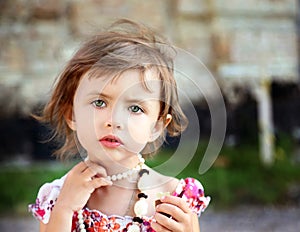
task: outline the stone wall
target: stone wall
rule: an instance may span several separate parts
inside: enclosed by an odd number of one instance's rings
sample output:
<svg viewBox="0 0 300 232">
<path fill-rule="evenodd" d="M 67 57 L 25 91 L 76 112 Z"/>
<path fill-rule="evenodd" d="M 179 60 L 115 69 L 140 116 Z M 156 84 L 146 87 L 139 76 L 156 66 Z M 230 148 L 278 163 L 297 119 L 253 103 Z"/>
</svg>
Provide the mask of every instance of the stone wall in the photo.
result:
<svg viewBox="0 0 300 232">
<path fill-rule="evenodd" d="M 275 78 L 294 82 L 298 80 L 297 65 L 297 33 L 295 21 L 297 16 L 298 8 L 296 0 L 182 0 L 151 0 L 147 1 L 129 0 L 36 0 L 6 0 L 0 2 L 0 101 L 1 113 L 6 115 L 15 112 L 21 112 L 26 114 L 31 111 L 33 106 L 47 99 L 51 84 L 65 63 L 79 45 L 80 41 L 101 28 L 105 27 L 118 18 L 125 17 L 142 22 L 155 28 L 173 41 L 175 45 L 192 53 L 206 65 L 217 80 L 221 89 L 229 94 L 231 87 L 237 83 L 242 86 L 246 80 L 261 75 L 261 71 L 255 72 L 251 65 L 263 64 L 277 67 Z M 209 86 L 210 78 L 196 79 L 204 86 Z M 243 75 L 250 72 L 250 77 Z M 238 71 L 239 75 L 235 76 Z"/>
<path fill-rule="evenodd" d="M 234 137 L 235 143 L 246 138 L 248 143 L 252 139 L 256 142 L 258 127 L 256 112 L 256 104 L 251 96 L 254 85 L 264 78 L 279 84 L 272 93 L 275 127 L 293 132 L 294 128 L 300 128 L 298 106 L 300 92 L 298 86 L 298 47 L 297 18 L 299 24 L 299 0 L 146 0 L 142 1 L 136 0 L 1 0 L 0 5 L 0 150 L 0 160 L 16 157 L 27 158 L 48 159 L 55 144 L 41 144 L 49 130 L 27 117 L 34 107 L 45 102 L 49 95 L 52 83 L 67 61 L 85 38 L 104 28 L 118 18 L 129 18 L 149 25 L 168 37 L 177 47 L 183 49 L 176 64 L 179 72 L 185 74 L 185 78 L 177 77 L 180 88 L 189 90 L 189 95 L 195 103 L 201 129 L 201 135 L 210 135 L 210 110 L 200 100 L 213 98 L 222 92 L 227 103 L 232 103 L 227 108 L 227 140 Z M 282 111 L 286 113 L 282 122 Z"/>
</svg>

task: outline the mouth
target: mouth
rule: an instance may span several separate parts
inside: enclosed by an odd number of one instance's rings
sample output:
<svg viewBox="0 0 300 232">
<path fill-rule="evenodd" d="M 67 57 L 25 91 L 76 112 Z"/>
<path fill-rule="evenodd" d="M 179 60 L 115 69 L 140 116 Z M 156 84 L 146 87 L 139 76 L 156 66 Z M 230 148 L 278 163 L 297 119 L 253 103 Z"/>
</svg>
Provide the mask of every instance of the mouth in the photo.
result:
<svg viewBox="0 0 300 232">
<path fill-rule="evenodd" d="M 106 147 L 111 148 L 115 148 L 122 145 L 122 142 L 118 137 L 110 135 L 109 136 L 105 136 L 99 140 L 100 143 Z"/>
</svg>

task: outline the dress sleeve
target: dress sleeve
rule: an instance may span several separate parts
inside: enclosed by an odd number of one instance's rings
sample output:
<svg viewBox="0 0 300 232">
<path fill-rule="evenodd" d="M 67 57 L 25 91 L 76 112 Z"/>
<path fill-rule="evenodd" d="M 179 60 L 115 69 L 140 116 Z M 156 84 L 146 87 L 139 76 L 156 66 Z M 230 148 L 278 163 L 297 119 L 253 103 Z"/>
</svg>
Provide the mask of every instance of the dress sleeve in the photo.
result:
<svg viewBox="0 0 300 232">
<path fill-rule="evenodd" d="M 204 195 L 204 189 L 201 183 L 197 180 L 193 178 L 188 178 L 184 179 L 181 179 L 178 184 L 173 196 L 181 197 L 188 202 L 190 208 L 200 217 L 201 213 L 205 210 L 208 205 L 210 201 L 210 197 Z"/>
<path fill-rule="evenodd" d="M 51 212 L 55 203 L 60 192 L 60 190 L 64 182 L 66 176 L 63 176 L 62 178 L 54 180 L 54 181 L 50 183 L 46 183 L 40 187 L 35 203 L 28 206 L 29 211 L 33 214 L 34 217 L 41 221 L 45 224 L 47 224 L 49 220 Z"/>
</svg>

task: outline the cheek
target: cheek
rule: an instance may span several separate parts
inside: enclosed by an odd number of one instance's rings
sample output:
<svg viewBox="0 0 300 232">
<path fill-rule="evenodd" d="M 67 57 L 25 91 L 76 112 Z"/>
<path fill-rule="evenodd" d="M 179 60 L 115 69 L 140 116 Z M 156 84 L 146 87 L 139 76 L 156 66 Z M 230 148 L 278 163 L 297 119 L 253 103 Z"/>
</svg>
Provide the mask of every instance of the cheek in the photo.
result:
<svg viewBox="0 0 300 232">
<path fill-rule="evenodd" d="M 88 113 L 86 114 L 81 114 L 76 117 L 76 124 L 77 128 L 76 133 L 77 131 L 77 136 L 79 140 L 82 145 L 87 144 L 88 144 L 91 139 L 91 138 L 96 136 L 96 123 L 95 119 L 92 114 L 88 114 Z"/>
<path fill-rule="evenodd" d="M 136 143 L 140 144 L 144 144 L 148 142 L 150 138 L 152 129 L 151 123 L 143 121 L 144 120 L 137 120 L 131 119 L 129 120 L 128 121 L 128 131 L 130 136 L 134 141 Z"/>
<path fill-rule="evenodd" d="M 96 134 L 99 129 L 99 125 L 103 124 L 103 115 L 99 114 L 96 110 L 86 110 L 77 115 L 76 119 L 77 119 L 76 121 L 78 129 L 86 133 L 94 134 L 92 135 Z"/>
</svg>

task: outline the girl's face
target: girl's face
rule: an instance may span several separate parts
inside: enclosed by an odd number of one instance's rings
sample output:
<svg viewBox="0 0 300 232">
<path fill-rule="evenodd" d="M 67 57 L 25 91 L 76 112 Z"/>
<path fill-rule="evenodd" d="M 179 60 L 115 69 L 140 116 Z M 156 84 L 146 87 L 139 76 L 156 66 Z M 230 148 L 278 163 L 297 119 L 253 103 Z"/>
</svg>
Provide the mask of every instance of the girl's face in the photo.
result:
<svg viewBox="0 0 300 232">
<path fill-rule="evenodd" d="M 133 155 L 141 152 L 147 143 L 155 140 L 162 132 L 165 125 L 159 120 L 161 83 L 155 75 L 149 70 L 145 72 L 145 76 L 146 83 L 150 90 L 146 89 L 141 80 L 139 71 L 135 70 L 128 70 L 112 81 L 112 77 L 99 77 L 101 78 L 89 77 L 87 73 L 80 82 L 75 94 L 74 99 L 73 118 L 67 122 L 72 130 L 76 131 L 78 139 L 81 145 L 87 151 L 89 158 L 95 161 L 100 160 L 122 161 Z"/>
</svg>

